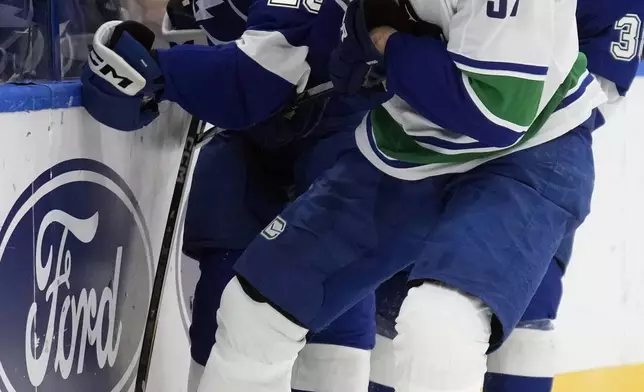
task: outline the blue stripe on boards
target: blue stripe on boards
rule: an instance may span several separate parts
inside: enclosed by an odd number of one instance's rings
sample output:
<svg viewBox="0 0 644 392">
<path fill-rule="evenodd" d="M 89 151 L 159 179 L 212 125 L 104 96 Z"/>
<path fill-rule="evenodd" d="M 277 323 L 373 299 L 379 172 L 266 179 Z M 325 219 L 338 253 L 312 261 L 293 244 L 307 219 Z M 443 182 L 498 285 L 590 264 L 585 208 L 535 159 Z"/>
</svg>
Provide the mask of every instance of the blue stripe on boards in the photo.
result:
<svg viewBox="0 0 644 392">
<path fill-rule="evenodd" d="M 21 112 L 25 112 L 49 109 L 61 109 L 81 106 L 81 85 L 79 81 L 74 81 L 70 82 L 34 84 L 8 84 L 0 85 L 0 113 Z"/>
</svg>

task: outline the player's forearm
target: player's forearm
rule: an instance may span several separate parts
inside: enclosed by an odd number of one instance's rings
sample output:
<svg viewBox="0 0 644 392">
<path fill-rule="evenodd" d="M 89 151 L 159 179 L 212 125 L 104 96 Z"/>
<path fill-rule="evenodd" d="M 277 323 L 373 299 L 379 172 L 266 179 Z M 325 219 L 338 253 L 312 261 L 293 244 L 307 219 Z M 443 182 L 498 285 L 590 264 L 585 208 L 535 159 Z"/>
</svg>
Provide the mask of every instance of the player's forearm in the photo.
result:
<svg viewBox="0 0 644 392">
<path fill-rule="evenodd" d="M 192 45 L 180 45 L 167 50 L 158 50 L 158 60 L 165 77 L 165 89 L 162 99 L 176 102 L 187 111 L 203 120 L 227 129 L 245 129 L 268 118 L 294 97 L 297 92 L 303 90 L 307 82 L 310 69 L 306 61 L 307 49 L 294 47 L 282 41 L 277 33 L 249 31 L 235 43 L 211 47 L 203 47 Z"/>
<path fill-rule="evenodd" d="M 465 73 L 455 65 L 454 57 L 440 40 L 428 37 L 418 37 L 401 33 L 395 33 L 386 42 L 387 89 L 402 98 L 424 117 L 447 130 L 468 136 L 492 147 L 506 147 L 512 145 L 518 141 L 536 117 L 543 86 L 537 82 L 517 80 L 510 77 Z"/>
</svg>

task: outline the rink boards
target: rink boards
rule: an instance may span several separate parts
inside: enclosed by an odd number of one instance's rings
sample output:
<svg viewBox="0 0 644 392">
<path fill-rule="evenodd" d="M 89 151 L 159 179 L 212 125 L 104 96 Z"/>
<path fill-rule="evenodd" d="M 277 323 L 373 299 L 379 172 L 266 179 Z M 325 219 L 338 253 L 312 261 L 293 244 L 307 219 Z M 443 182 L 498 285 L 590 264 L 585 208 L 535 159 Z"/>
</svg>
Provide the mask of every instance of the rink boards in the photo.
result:
<svg viewBox="0 0 644 392">
<path fill-rule="evenodd" d="M 3 132 L 0 162 L 0 392 L 25 391 L 130 391 L 141 341 L 141 334 L 152 280 L 184 138 L 187 116 L 175 106 L 164 111 L 161 119 L 145 129 L 131 133 L 118 132 L 95 123 L 80 107 L 80 94 L 77 82 L 54 86 L 0 87 L 0 128 Z M 563 339 L 560 370 L 566 374 L 558 378 L 555 391 L 614 392 L 644 391 L 644 229 L 644 171 L 642 109 L 644 105 L 644 80 L 637 80 L 630 99 L 608 126 L 595 134 L 597 180 L 592 215 L 580 231 L 565 287 L 566 291 L 558 327 Z M 190 302 L 198 271 L 195 261 L 183 257 L 175 243 L 164 296 L 149 389 L 156 392 L 184 391 L 189 360 L 187 329 L 190 321 Z M 376 350 L 373 358 L 375 378 L 385 382 L 389 380 L 387 360 Z"/>
</svg>

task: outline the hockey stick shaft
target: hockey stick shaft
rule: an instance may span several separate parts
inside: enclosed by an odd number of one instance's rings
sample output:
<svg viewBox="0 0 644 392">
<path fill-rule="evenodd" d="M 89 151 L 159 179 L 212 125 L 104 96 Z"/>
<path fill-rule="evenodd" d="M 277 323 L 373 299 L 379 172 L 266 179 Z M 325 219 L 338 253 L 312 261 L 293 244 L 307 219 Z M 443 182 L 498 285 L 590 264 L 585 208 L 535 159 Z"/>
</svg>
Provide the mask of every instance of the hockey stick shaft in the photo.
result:
<svg viewBox="0 0 644 392">
<path fill-rule="evenodd" d="M 168 264 L 181 205 L 192 160 L 197 146 L 197 142 L 203 123 L 193 116 L 190 121 L 181 159 L 170 204 L 169 212 L 162 240 L 160 253 L 153 284 L 143 337 L 142 345 L 135 383 L 135 392 L 145 392 L 149 373 L 157 326 L 160 304 L 167 272 Z"/>
</svg>

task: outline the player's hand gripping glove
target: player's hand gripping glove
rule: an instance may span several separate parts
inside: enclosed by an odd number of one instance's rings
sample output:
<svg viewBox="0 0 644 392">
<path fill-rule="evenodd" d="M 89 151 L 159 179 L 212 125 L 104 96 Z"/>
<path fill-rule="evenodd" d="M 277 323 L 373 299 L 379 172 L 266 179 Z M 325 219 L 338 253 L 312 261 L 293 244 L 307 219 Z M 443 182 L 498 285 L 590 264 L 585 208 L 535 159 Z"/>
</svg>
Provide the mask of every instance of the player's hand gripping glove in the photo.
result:
<svg viewBox="0 0 644 392">
<path fill-rule="evenodd" d="M 373 91 L 373 88 L 365 89 L 365 87 L 377 86 L 382 90 L 381 83 L 386 73 L 384 56 L 377 50 L 372 41 L 370 34 L 376 27 L 388 26 L 399 32 L 427 36 L 442 37 L 442 32 L 440 27 L 423 21 L 418 18 L 414 19 L 415 13 L 406 0 L 353 0 L 348 6 L 344 17 L 342 29 L 342 40 L 340 44 L 331 55 L 330 67 L 331 79 L 336 90 L 341 93 L 352 94 L 368 91 Z"/>
<path fill-rule="evenodd" d="M 352 95 L 362 91 L 363 86 L 368 87 L 372 84 L 377 85 L 374 79 L 380 76 L 376 68 L 381 68 L 384 63 L 384 57 L 377 51 L 370 38 L 370 30 L 375 27 L 367 19 L 368 0 L 354 0 L 348 6 L 343 19 L 341 41 L 340 45 L 333 51 L 330 61 L 330 74 L 335 90 L 340 93 Z"/>
<path fill-rule="evenodd" d="M 142 128 L 150 123 L 159 115 L 158 103 L 164 84 L 163 74 L 151 50 L 155 38 L 154 33 L 142 24 L 132 21 L 123 22 L 111 21 L 102 25 L 95 34 L 89 60 L 83 70 L 81 77 L 83 106 L 94 118 L 103 124 L 122 131 L 130 131 Z"/>
</svg>

